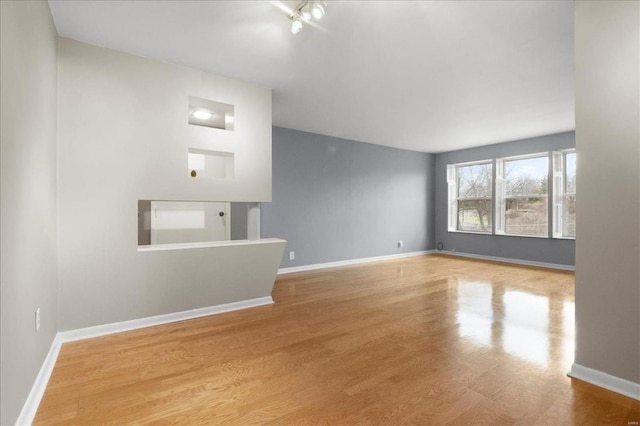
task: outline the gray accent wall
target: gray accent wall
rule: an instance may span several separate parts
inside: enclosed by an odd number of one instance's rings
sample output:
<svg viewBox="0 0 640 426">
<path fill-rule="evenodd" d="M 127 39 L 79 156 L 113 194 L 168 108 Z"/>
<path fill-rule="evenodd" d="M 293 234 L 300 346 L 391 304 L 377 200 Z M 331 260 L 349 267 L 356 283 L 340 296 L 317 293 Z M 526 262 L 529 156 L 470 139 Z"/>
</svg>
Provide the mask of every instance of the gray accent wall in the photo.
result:
<svg viewBox="0 0 640 426">
<path fill-rule="evenodd" d="M 579 164 L 577 171 L 578 196 L 577 200 L 576 299 L 576 340 L 575 363 L 640 385 L 640 122 L 640 2 L 593 1 L 576 3 L 576 141 Z"/>
<path fill-rule="evenodd" d="M 0 1 L 0 54 L 0 155 L 1 159 L 0 202 L 0 425 L 15 424 L 56 334 L 58 326 L 57 213 L 56 165 L 57 99 L 57 35 L 47 1 Z M 40 307 L 41 326 L 38 333 L 35 328 L 35 310 Z"/>
<path fill-rule="evenodd" d="M 448 203 L 447 164 L 452 164 L 544 152 L 555 150 L 575 148 L 575 131 L 480 147 L 437 154 L 435 161 L 435 241 L 443 243 L 445 251 L 455 250 L 456 252 L 566 265 L 575 265 L 575 240 L 495 235 L 460 233 L 448 231 Z"/>
<path fill-rule="evenodd" d="M 279 237 L 289 241 L 280 267 L 289 267 L 412 252 L 434 248 L 433 214 L 434 210 L 434 155 L 392 148 L 282 128 L 273 127 L 273 202 L 261 204 L 261 237 Z M 288 251 L 295 251 L 295 260 L 289 261 Z M 398 240 L 405 242 L 403 248 L 398 247 Z"/>
</svg>

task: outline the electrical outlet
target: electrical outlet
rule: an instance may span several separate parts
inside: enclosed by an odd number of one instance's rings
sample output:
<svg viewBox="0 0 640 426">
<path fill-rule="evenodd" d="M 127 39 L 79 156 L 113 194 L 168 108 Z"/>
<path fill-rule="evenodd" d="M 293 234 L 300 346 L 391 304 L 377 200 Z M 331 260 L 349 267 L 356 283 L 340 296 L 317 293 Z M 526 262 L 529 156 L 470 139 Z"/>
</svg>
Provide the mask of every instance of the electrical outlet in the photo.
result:
<svg viewBox="0 0 640 426">
<path fill-rule="evenodd" d="M 398 242 L 398 248 L 402 248 L 403 246 L 403 242 L 404 241 L 400 240 Z"/>
<path fill-rule="evenodd" d="M 295 253 L 294 251 L 290 251 L 289 254 L 289 260 L 295 260 Z"/>
<path fill-rule="evenodd" d="M 41 322 L 40 315 L 40 308 L 37 308 L 35 312 L 35 327 L 37 333 L 40 329 Z"/>
</svg>

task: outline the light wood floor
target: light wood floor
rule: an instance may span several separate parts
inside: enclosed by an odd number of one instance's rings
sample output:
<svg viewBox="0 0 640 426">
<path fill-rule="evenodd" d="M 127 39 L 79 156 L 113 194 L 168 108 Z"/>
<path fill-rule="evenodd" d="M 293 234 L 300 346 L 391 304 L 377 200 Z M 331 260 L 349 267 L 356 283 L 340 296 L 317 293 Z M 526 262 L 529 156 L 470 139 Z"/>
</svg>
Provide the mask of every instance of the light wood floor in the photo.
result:
<svg viewBox="0 0 640 426">
<path fill-rule="evenodd" d="M 211 424 L 424 424 L 609 424 L 630 425 L 640 419 L 640 403 L 565 376 L 573 360 L 574 276 L 569 273 L 433 255 L 379 263 L 279 276 L 273 292 L 274 305 L 181 322 L 87 340 L 64 344 L 34 423 L 39 424 L 154 423 Z"/>
</svg>

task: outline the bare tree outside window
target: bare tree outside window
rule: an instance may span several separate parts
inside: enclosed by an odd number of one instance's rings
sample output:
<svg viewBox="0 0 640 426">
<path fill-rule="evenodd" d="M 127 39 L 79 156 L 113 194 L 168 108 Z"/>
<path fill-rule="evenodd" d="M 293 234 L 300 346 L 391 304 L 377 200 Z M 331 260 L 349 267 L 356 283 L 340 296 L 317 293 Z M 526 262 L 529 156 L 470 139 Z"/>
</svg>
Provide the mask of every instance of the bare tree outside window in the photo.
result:
<svg viewBox="0 0 640 426">
<path fill-rule="evenodd" d="M 448 232 L 458 231 L 518 236 L 529 236 L 553 238 L 576 238 L 576 153 L 574 149 L 569 149 L 518 156 L 447 165 L 448 205 Z"/>
<path fill-rule="evenodd" d="M 463 231 L 488 232 L 492 231 L 492 163 L 485 163 L 483 164 L 476 164 L 457 167 L 457 200 L 458 208 L 457 229 Z"/>
<path fill-rule="evenodd" d="M 504 173 L 506 186 L 505 209 L 505 233 L 509 234 L 546 236 L 549 232 L 549 220 L 548 197 L 549 190 L 548 173 L 549 163 L 548 156 L 532 158 L 509 160 L 505 161 L 505 169 Z"/>
</svg>

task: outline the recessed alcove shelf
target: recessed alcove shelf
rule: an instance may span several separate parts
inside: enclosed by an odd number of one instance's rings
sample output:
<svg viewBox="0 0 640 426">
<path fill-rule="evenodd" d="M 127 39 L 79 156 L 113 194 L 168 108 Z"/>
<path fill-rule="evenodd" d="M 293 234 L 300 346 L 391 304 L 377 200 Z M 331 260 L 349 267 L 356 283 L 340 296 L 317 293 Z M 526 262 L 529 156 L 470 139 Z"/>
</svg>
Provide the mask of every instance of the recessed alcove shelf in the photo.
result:
<svg viewBox="0 0 640 426">
<path fill-rule="evenodd" d="M 191 201 L 138 200 L 138 246 L 166 244 L 223 241 L 231 240 L 231 205 L 227 202 Z"/>
<path fill-rule="evenodd" d="M 193 178 L 221 179 L 226 180 L 234 179 L 234 154 L 229 152 L 216 151 L 188 148 L 188 173 Z"/>
<path fill-rule="evenodd" d="M 234 130 L 234 105 L 223 103 L 195 97 L 189 97 L 188 124 L 232 131 Z"/>
</svg>

